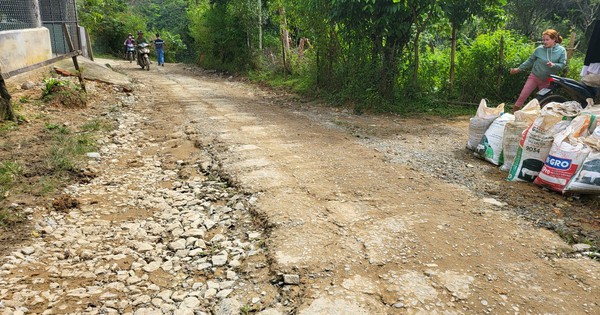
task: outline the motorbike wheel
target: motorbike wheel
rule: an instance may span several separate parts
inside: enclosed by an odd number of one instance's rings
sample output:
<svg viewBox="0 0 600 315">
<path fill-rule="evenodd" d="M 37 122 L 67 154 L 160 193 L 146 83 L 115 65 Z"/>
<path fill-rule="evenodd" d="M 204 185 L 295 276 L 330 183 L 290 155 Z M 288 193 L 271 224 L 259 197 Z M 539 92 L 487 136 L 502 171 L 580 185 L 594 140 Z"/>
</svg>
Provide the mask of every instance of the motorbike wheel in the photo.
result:
<svg viewBox="0 0 600 315">
<path fill-rule="evenodd" d="M 550 95 L 543 98 L 539 101 L 540 105 L 542 108 L 549 103 L 554 102 L 562 103 L 568 101 L 568 99 L 560 95 Z"/>
<path fill-rule="evenodd" d="M 144 56 L 144 63 L 146 67 L 146 70 L 149 71 L 150 69 L 150 62 L 148 56 L 146 56 L 148 55 Z"/>
</svg>

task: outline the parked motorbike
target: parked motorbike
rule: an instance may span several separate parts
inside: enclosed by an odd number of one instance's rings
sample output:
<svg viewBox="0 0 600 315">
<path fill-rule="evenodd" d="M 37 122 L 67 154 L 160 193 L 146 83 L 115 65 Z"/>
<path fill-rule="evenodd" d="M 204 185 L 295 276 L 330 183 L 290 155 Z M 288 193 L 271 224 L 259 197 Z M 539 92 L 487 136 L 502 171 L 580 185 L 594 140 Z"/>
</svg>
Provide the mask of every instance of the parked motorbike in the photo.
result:
<svg viewBox="0 0 600 315">
<path fill-rule="evenodd" d="M 150 70 L 150 66 L 149 53 L 150 53 L 149 44 L 145 43 L 141 43 L 137 45 L 137 64 L 143 69 Z"/>
<path fill-rule="evenodd" d="M 536 97 L 539 101 L 542 107 L 551 102 L 556 102 L 577 101 L 585 108 L 587 105 L 587 99 L 590 98 L 594 99 L 599 93 L 599 89 L 588 86 L 575 80 L 554 75 L 550 75 L 549 79 L 550 83 L 549 87 L 541 89 L 536 95 Z"/>
<path fill-rule="evenodd" d="M 127 44 L 126 53 L 126 59 L 129 60 L 130 63 L 134 60 L 135 56 L 135 48 L 133 44 Z"/>
</svg>

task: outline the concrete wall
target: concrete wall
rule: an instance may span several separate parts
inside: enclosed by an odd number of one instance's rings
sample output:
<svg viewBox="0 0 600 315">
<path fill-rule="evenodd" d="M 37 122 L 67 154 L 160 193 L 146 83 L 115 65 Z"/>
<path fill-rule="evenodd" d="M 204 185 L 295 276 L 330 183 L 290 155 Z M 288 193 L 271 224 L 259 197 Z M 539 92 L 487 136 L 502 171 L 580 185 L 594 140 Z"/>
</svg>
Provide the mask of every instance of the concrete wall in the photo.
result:
<svg viewBox="0 0 600 315">
<path fill-rule="evenodd" d="M 44 27 L 37 28 L 5 31 L 0 31 L 0 72 L 5 73 L 48 60 L 52 58 L 52 54 L 49 30 Z"/>
</svg>

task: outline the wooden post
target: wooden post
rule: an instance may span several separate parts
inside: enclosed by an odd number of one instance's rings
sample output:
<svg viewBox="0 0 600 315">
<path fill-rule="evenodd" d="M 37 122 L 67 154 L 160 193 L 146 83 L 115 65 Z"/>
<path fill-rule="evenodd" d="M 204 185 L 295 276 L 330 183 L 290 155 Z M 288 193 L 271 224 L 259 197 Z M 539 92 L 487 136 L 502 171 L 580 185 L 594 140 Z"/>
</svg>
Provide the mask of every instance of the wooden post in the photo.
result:
<svg viewBox="0 0 600 315">
<path fill-rule="evenodd" d="M 92 46 L 91 44 L 91 40 L 87 28 L 84 28 L 85 32 L 86 42 L 87 49 L 90 61 L 94 61 L 93 54 Z"/>
<path fill-rule="evenodd" d="M 499 57 L 498 71 L 497 80 L 497 92 L 499 93 L 501 86 L 501 80 L 503 72 L 504 50 L 505 43 L 504 36 L 501 36 L 500 42 Z"/>
<path fill-rule="evenodd" d="M 568 62 L 571 58 L 575 49 L 574 47 L 575 47 L 576 34 L 573 30 L 570 35 L 570 41 L 569 46 L 567 50 L 567 60 Z"/>
<path fill-rule="evenodd" d="M 289 47 L 289 43 L 288 41 L 289 37 L 289 33 L 287 29 L 287 23 L 285 13 L 285 8 L 281 7 L 279 11 L 282 18 L 281 25 L 280 24 L 281 30 L 281 35 L 282 53 L 282 57 L 284 73 L 288 74 L 289 70 L 288 64 L 289 62 L 288 57 Z"/>
<path fill-rule="evenodd" d="M 85 84 L 83 76 L 78 64 L 77 57 L 75 54 L 72 58 L 74 66 L 78 73 L 79 82 L 81 86 L 83 91 L 86 92 Z M 72 42 L 70 36 L 66 23 L 62 24 L 63 31 L 65 35 L 70 52 L 74 52 L 75 50 Z"/>
</svg>

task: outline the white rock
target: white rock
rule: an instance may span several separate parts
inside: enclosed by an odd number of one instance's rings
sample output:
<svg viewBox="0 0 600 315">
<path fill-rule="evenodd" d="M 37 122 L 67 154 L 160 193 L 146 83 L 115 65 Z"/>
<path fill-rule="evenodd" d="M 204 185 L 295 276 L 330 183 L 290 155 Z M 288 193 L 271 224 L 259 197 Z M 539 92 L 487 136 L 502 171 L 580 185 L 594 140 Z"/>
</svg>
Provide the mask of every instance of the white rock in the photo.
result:
<svg viewBox="0 0 600 315">
<path fill-rule="evenodd" d="M 219 298 L 225 298 L 234 290 L 230 289 L 224 289 L 226 290 L 222 290 L 217 293 L 216 297 Z"/>
<path fill-rule="evenodd" d="M 209 299 L 213 297 L 217 294 L 217 290 L 213 288 L 209 288 L 211 289 L 207 289 L 204 295 L 205 300 L 206 299 Z"/>
<path fill-rule="evenodd" d="M 226 264 L 227 262 L 228 257 L 225 253 L 225 255 L 216 255 L 212 257 L 212 264 L 216 266 L 222 266 Z"/>
<path fill-rule="evenodd" d="M 180 305 L 180 308 L 183 307 L 191 309 L 195 309 L 200 305 L 200 301 L 195 297 L 188 297 L 184 299 Z"/>
<path fill-rule="evenodd" d="M 483 198 L 482 200 L 483 202 L 491 204 L 499 207 L 503 207 L 507 205 L 507 203 L 503 202 L 501 202 L 493 198 Z"/>
<path fill-rule="evenodd" d="M 240 309 L 242 306 L 240 302 L 234 299 L 230 298 L 225 298 L 227 299 L 224 299 L 215 307 L 214 312 L 215 315 L 236 315 L 240 314 Z"/>
<path fill-rule="evenodd" d="M 300 282 L 299 275 L 285 274 L 283 276 L 283 280 L 285 284 L 289 284 L 298 285 Z"/>
<path fill-rule="evenodd" d="M 147 272 L 153 272 L 157 270 L 161 267 L 161 262 L 157 261 L 154 261 L 144 266 L 142 269 Z"/>
<path fill-rule="evenodd" d="M 35 252 L 35 248 L 30 246 L 29 247 L 25 247 L 21 249 L 21 253 L 25 254 L 26 255 L 30 255 L 34 253 Z"/>
<path fill-rule="evenodd" d="M 185 249 L 186 241 L 185 239 L 177 239 L 179 240 L 169 243 L 168 247 L 172 250 L 176 251 L 178 250 Z"/>
<path fill-rule="evenodd" d="M 582 252 L 590 249 L 591 247 L 591 245 L 580 243 L 572 245 L 573 250 L 578 252 Z"/>
</svg>

